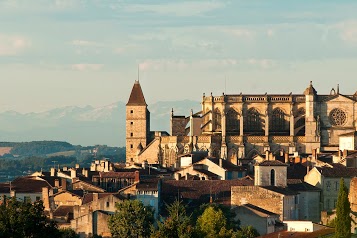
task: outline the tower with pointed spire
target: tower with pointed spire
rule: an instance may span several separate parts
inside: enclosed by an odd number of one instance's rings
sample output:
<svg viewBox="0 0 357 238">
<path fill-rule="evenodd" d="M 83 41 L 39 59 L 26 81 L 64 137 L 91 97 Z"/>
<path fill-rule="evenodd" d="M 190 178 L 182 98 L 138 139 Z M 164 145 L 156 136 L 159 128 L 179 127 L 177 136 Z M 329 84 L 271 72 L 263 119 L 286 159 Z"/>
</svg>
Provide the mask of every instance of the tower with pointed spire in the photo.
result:
<svg viewBox="0 0 357 238">
<path fill-rule="evenodd" d="M 127 104 L 126 105 L 126 164 L 132 164 L 139 161 L 136 161 L 138 152 L 137 153 L 138 147 L 145 148 L 148 143 L 149 136 L 150 130 L 150 115 L 141 86 L 138 80 L 134 84 Z"/>
</svg>

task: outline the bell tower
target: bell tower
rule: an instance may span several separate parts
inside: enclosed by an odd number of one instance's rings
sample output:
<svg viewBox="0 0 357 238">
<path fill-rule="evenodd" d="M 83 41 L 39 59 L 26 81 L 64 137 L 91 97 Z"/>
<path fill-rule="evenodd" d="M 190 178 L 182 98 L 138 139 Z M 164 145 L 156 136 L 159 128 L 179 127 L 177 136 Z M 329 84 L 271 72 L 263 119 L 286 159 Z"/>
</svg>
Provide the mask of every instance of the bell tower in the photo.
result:
<svg viewBox="0 0 357 238">
<path fill-rule="evenodd" d="M 147 106 L 139 81 L 135 81 L 127 104 L 126 105 L 126 164 L 130 165 L 137 161 L 136 160 L 138 156 L 137 151 L 138 146 L 141 145 L 144 149 L 148 143 L 148 141 L 150 130 L 150 113 Z"/>
</svg>

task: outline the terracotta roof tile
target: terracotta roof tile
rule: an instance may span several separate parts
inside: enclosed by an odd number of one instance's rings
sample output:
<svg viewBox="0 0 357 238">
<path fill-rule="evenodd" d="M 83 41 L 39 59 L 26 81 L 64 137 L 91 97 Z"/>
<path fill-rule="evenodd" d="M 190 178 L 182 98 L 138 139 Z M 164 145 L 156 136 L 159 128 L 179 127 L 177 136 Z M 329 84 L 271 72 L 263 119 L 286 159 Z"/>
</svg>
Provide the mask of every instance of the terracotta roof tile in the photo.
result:
<svg viewBox="0 0 357 238">
<path fill-rule="evenodd" d="M 264 161 L 260 163 L 259 162 L 259 166 L 288 166 L 288 165 L 280 161 L 276 160 L 266 160 Z"/>
<path fill-rule="evenodd" d="M 348 178 L 357 176 L 357 168 L 349 168 L 344 166 L 344 165 L 336 163 L 334 163 L 332 164 L 333 168 L 327 167 L 328 166 L 320 167 L 316 167 L 317 170 L 325 177 L 341 177 Z"/>
<path fill-rule="evenodd" d="M 135 82 L 132 89 L 128 102 L 126 105 L 141 105 L 145 106 L 147 105 L 141 88 L 139 81 L 135 81 Z"/>
</svg>

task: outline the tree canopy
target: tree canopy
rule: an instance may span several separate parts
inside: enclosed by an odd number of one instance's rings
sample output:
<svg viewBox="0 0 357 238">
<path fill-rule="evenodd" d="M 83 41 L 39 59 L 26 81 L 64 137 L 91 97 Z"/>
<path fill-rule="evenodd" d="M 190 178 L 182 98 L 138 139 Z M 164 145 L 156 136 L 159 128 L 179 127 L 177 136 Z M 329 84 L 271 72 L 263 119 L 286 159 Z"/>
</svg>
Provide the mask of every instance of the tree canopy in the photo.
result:
<svg viewBox="0 0 357 238">
<path fill-rule="evenodd" d="M 113 237 L 125 237 L 129 238 L 133 237 L 138 238 L 136 237 L 142 238 L 149 237 L 152 227 L 154 220 L 154 213 L 151 207 L 144 206 L 142 202 L 138 200 L 127 200 L 116 204 L 116 211 L 114 215 L 109 218 L 108 225 L 109 228 Z"/>
<path fill-rule="evenodd" d="M 346 186 L 345 185 L 344 180 L 345 179 L 341 178 L 340 183 L 340 185 L 338 197 L 336 208 L 335 229 L 335 237 L 338 238 L 350 238 L 351 236 L 351 219 L 350 214 L 351 210 L 350 207 L 350 203 L 348 199 L 348 190 Z"/>
<path fill-rule="evenodd" d="M 59 237 L 59 232 L 54 222 L 47 221 L 46 217 L 44 213 L 42 201 L 37 201 L 33 203 L 18 201 L 15 197 L 8 200 L 7 201 L 5 195 L 2 200 L 2 204 L 0 206 L 0 237 L 18 238 L 23 237 L 27 238 L 48 237 Z"/>
</svg>

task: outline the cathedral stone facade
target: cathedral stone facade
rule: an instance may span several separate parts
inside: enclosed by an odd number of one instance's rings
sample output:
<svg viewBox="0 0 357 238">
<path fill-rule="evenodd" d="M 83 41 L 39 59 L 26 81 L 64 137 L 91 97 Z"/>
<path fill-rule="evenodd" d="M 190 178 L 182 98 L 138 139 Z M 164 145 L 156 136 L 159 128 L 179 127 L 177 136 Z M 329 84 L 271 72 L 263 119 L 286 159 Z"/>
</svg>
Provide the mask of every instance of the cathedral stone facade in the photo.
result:
<svg viewBox="0 0 357 238">
<path fill-rule="evenodd" d="M 171 112 L 171 127 L 170 134 L 165 132 L 150 132 L 150 116 L 140 84 L 137 80 L 133 87 L 126 109 L 126 161 L 128 165 L 136 163 L 160 164 L 167 167 L 177 166 L 180 155 L 187 154 L 197 151 L 208 151 L 209 156 L 225 159 L 235 164 L 239 164 L 243 161 L 248 160 L 257 154 L 265 154 L 266 150 L 276 153 L 290 153 L 309 154 L 316 149 L 322 151 L 338 151 L 339 136 L 357 131 L 357 92 L 353 95 L 343 95 L 337 90 L 332 89 L 329 95 L 318 95 L 311 82 L 302 94 L 289 94 L 271 95 L 267 94 L 255 95 L 238 94 L 234 95 L 209 96 L 203 95 L 202 100 L 202 111 L 195 113 L 191 111 L 191 116 L 178 116 Z"/>
</svg>

